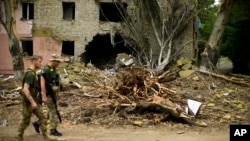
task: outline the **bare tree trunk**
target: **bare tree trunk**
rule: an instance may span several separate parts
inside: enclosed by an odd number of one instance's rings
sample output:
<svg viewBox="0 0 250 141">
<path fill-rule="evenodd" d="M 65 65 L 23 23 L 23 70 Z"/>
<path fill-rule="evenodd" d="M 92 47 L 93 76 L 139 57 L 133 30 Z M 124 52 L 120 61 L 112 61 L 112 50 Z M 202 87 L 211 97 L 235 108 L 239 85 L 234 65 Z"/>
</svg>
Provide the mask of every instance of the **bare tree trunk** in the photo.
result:
<svg viewBox="0 0 250 141">
<path fill-rule="evenodd" d="M 224 31 L 226 23 L 228 18 L 233 4 L 235 0 L 221 0 L 219 9 L 217 15 L 217 17 L 214 24 L 213 29 L 208 41 L 202 54 L 201 53 L 202 58 L 201 62 L 201 66 L 203 66 L 207 69 L 210 67 L 211 63 L 215 66 L 220 56 L 220 47 Z"/>
<path fill-rule="evenodd" d="M 187 24 L 193 20 L 195 11 L 192 11 L 194 5 L 193 1 L 181 2 L 176 2 L 172 3 L 171 1 L 161 0 L 155 0 L 156 6 L 159 10 L 160 19 L 159 19 L 155 21 L 155 17 L 153 17 L 153 13 L 156 12 L 151 9 L 152 5 L 148 0 L 146 3 L 153 31 L 157 41 L 159 49 L 157 66 L 153 69 L 158 73 L 162 73 L 164 69 L 169 63 L 171 61 L 171 57 L 173 57 L 173 49 L 174 47 L 173 42 L 186 26 Z M 157 26 L 159 27 L 156 26 L 155 22 L 159 22 L 162 23 Z"/>
<path fill-rule="evenodd" d="M 5 28 L 8 35 L 9 46 L 9 50 L 12 57 L 12 61 L 14 74 L 14 78 L 17 79 L 21 78 L 24 68 L 23 58 L 22 57 L 21 50 L 18 37 L 17 38 L 15 19 L 15 7 L 16 1 L 14 0 L 4 0 L 4 16 L 1 15 L 0 20 L 1 23 L 4 27 Z M 5 19 L 2 18 L 4 17 Z"/>
<path fill-rule="evenodd" d="M 174 57 L 178 56 L 183 49 L 174 43 L 183 32 L 186 27 L 188 26 L 189 22 L 193 22 L 194 17 L 196 14 L 195 8 L 195 4 L 194 0 L 173 1 L 171 0 L 143 0 L 135 2 L 136 9 L 140 9 L 141 15 L 142 16 L 135 20 L 128 16 L 123 14 L 122 10 L 120 10 L 120 13 L 125 22 L 124 26 L 128 28 L 131 33 L 129 35 L 135 42 L 135 47 L 134 51 L 138 59 L 140 64 L 146 63 L 148 68 L 153 69 L 157 74 L 161 74 L 169 63 Z M 117 6 L 118 10 L 123 6 Z M 119 0 L 119 4 L 123 1 Z M 139 23 L 138 19 L 141 20 Z M 148 31 L 143 31 L 146 29 Z"/>
<path fill-rule="evenodd" d="M 10 52 L 12 57 L 12 61 L 14 74 L 14 78 L 17 79 L 21 78 L 24 70 L 24 66 L 23 59 L 21 52 L 18 38 L 14 35 L 16 34 L 12 34 L 10 38 L 9 36 L 9 44 Z"/>
</svg>

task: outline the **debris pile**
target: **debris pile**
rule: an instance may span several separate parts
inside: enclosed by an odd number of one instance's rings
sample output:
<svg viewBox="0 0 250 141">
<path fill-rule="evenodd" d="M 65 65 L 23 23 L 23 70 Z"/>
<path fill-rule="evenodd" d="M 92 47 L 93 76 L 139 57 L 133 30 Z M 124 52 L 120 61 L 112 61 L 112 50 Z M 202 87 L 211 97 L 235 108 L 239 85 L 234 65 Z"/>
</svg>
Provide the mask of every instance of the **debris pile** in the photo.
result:
<svg viewBox="0 0 250 141">
<path fill-rule="evenodd" d="M 99 70 L 91 64 L 85 65 L 79 62 L 63 62 L 58 69 L 61 77 L 61 83 L 63 86 L 61 93 L 61 98 L 58 102 L 58 107 L 62 117 L 63 122 L 68 122 L 76 124 L 82 124 L 123 125 L 128 125 L 143 126 L 159 124 L 166 121 L 177 121 L 199 126 L 215 125 L 216 126 L 221 123 L 236 122 L 247 122 L 249 113 L 249 105 L 250 96 L 249 79 L 240 79 L 240 82 L 225 76 L 206 72 L 196 71 L 192 69 L 192 61 L 185 59 L 177 62 L 178 71 L 171 69 L 157 76 L 152 70 L 133 65 L 129 67 L 123 67 L 118 70 L 112 69 Z M 8 79 L 0 78 L 1 83 L 0 98 L 1 107 L 4 109 L 1 114 L 6 115 L 0 118 L 1 121 L 8 120 L 8 124 L 16 124 L 20 116 L 7 115 L 13 113 L 18 114 L 15 110 L 20 112 L 20 97 L 18 91 L 22 83 L 10 78 Z M 193 72 L 183 77 L 177 77 L 180 71 L 190 70 Z M 198 107 L 192 104 L 198 103 Z M 6 112 L 10 110 L 14 112 Z"/>
<path fill-rule="evenodd" d="M 141 111 L 150 111 L 149 113 L 153 115 L 151 120 L 155 121 L 154 117 L 161 117 L 160 121 L 166 121 L 170 116 L 184 121 L 188 123 L 200 126 L 206 126 L 205 122 L 200 122 L 196 120 L 193 116 L 188 115 L 184 110 L 186 105 L 183 101 L 179 96 L 177 92 L 168 88 L 168 83 L 161 83 L 162 81 L 164 82 L 168 76 L 172 76 L 172 72 L 168 71 L 158 76 L 151 70 L 145 68 L 132 65 L 131 67 L 127 68 L 121 69 L 117 72 L 110 70 L 109 74 L 107 70 L 102 71 L 97 69 L 90 64 L 88 64 L 87 67 L 83 68 L 76 66 L 67 67 L 67 73 L 64 73 L 64 75 L 68 74 L 69 81 L 76 86 L 80 89 L 77 93 L 75 91 L 74 93 L 65 92 L 65 94 L 77 95 L 78 96 L 86 96 L 92 98 L 101 98 L 100 103 L 96 102 L 96 106 L 105 104 L 103 110 L 105 111 L 107 107 L 115 114 L 130 115 L 127 113 L 135 113 Z M 61 64 L 60 70 L 65 70 Z M 98 106 L 99 110 L 103 106 Z M 73 83 L 77 82 L 78 86 Z M 102 102 L 106 100 L 106 104 Z M 109 75 L 110 73 L 115 74 L 113 75 Z M 77 77 L 73 76 L 77 74 Z M 72 80 L 73 77 L 76 80 Z"/>
<path fill-rule="evenodd" d="M 178 59 L 176 63 L 177 67 L 180 69 L 179 73 L 178 73 L 180 77 L 186 77 L 190 75 L 195 72 L 193 64 L 193 61 L 190 59 L 188 58 L 182 57 Z"/>
</svg>

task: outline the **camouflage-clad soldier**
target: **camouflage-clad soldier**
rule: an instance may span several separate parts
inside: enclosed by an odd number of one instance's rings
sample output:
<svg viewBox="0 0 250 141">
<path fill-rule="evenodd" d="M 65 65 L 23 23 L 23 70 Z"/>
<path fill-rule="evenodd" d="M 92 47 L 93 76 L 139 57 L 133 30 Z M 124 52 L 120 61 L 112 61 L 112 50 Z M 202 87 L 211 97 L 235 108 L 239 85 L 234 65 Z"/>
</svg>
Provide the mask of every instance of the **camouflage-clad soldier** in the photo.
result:
<svg viewBox="0 0 250 141">
<path fill-rule="evenodd" d="M 47 120 L 42 110 L 42 105 L 38 103 L 38 98 L 37 98 L 39 87 L 38 80 L 36 74 L 36 70 L 41 68 L 42 64 L 42 57 L 40 56 L 35 56 L 31 57 L 31 64 L 27 71 L 24 75 L 23 77 L 22 88 L 21 95 L 22 93 L 22 103 L 23 107 L 22 112 L 22 118 L 20 123 L 18 127 L 17 136 L 18 141 L 23 141 L 23 135 L 25 130 L 29 125 L 31 119 L 32 113 L 36 115 L 38 119 L 38 121 L 41 126 L 41 130 L 45 141 L 49 140 L 49 138 L 47 135 L 47 126 L 46 124 Z"/>
<path fill-rule="evenodd" d="M 57 111 L 57 100 L 59 93 L 57 92 L 59 88 L 59 75 L 56 70 L 56 69 L 62 60 L 58 55 L 54 54 L 53 54 L 50 59 L 48 64 L 43 67 L 41 73 L 41 93 L 44 94 L 46 93 L 47 97 L 47 103 L 48 111 L 47 115 L 49 119 L 50 127 L 50 135 L 57 136 L 62 136 L 62 133 L 58 132 L 57 127 L 59 123 L 59 119 Z M 39 133 L 39 126 L 40 124 L 36 122 L 33 123 L 33 124 L 36 131 L 37 132 Z"/>
</svg>

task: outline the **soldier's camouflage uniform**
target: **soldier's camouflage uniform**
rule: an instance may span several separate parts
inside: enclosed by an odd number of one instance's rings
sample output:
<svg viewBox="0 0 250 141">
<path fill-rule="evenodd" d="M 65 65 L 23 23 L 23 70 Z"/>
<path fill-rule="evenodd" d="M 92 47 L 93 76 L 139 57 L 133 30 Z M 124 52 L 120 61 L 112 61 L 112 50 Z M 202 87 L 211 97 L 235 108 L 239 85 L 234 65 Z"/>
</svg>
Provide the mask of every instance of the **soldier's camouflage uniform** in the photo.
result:
<svg viewBox="0 0 250 141">
<path fill-rule="evenodd" d="M 20 123 L 18 127 L 18 137 L 17 135 L 18 140 L 22 141 L 23 140 L 23 136 L 25 129 L 29 126 L 32 114 L 32 113 L 36 115 L 38 119 L 39 124 L 41 125 L 40 128 L 42 132 L 45 139 L 47 139 L 47 120 L 44 114 L 43 113 L 42 106 L 43 105 L 39 104 L 37 96 L 38 94 L 38 90 L 37 88 L 39 84 L 38 83 L 35 71 L 31 70 L 28 70 L 25 74 L 23 78 L 23 86 L 24 84 L 24 83 L 28 83 L 30 86 L 29 90 L 32 97 L 37 104 L 37 109 L 33 109 L 30 102 L 29 101 L 26 97 L 24 93 L 21 92 L 22 96 L 22 108 L 23 106 L 22 113 L 22 118 Z"/>
<path fill-rule="evenodd" d="M 56 68 L 53 68 L 48 65 L 45 65 L 42 70 L 42 74 L 45 79 L 46 83 L 46 89 L 47 89 L 46 93 L 47 97 L 47 105 L 48 109 L 47 116 L 49 120 L 49 124 L 51 131 L 51 132 L 55 132 L 53 131 L 54 129 L 57 135 L 57 132 L 60 137 L 61 133 L 60 133 L 56 130 L 59 123 L 59 118 L 57 113 L 56 102 L 56 98 L 57 98 L 56 94 L 59 87 L 59 75 L 56 70 Z M 48 88 L 47 86 L 48 84 L 49 86 Z M 52 133 L 51 133 L 52 135 L 54 134 Z M 54 97 L 54 101 L 53 99 Z"/>
</svg>

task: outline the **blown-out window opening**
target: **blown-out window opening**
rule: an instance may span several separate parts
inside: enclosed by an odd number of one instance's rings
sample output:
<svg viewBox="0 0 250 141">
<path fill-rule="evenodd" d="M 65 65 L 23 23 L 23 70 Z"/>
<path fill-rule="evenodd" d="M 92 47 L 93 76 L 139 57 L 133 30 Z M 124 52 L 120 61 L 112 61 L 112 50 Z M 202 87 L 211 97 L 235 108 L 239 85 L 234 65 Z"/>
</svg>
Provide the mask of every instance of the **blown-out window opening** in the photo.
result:
<svg viewBox="0 0 250 141">
<path fill-rule="evenodd" d="M 33 20 L 34 18 L 34 3 L 22 3 L 22 19 L 25 20 Z"/>
</svg>

